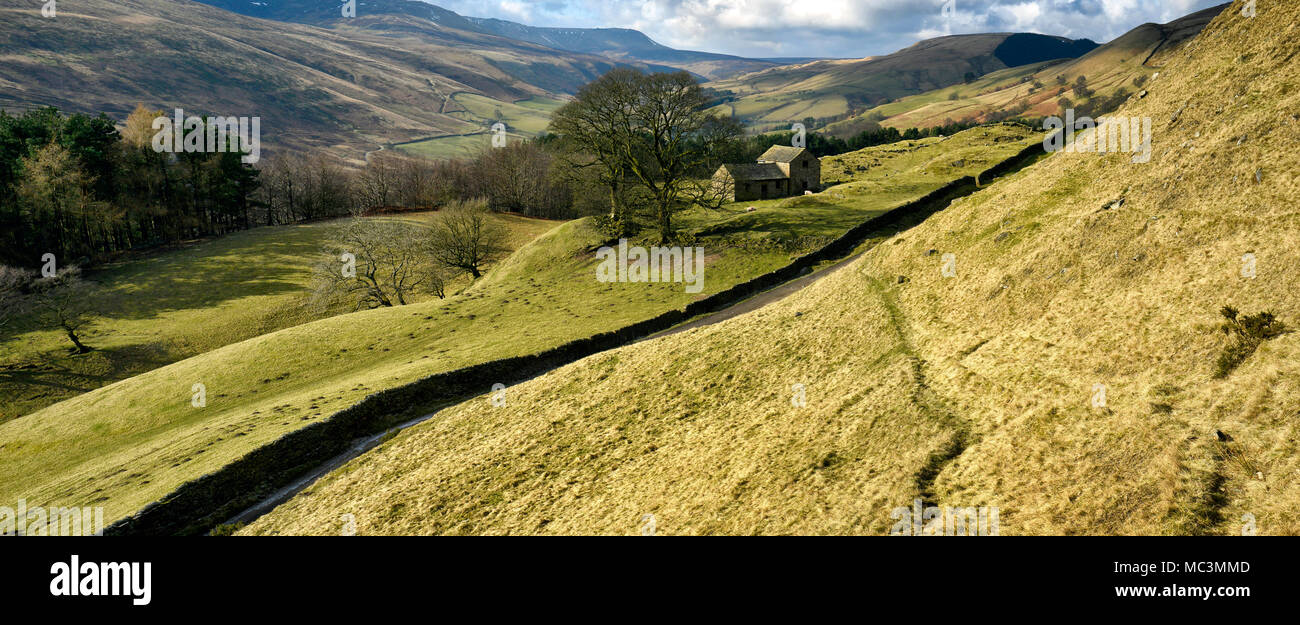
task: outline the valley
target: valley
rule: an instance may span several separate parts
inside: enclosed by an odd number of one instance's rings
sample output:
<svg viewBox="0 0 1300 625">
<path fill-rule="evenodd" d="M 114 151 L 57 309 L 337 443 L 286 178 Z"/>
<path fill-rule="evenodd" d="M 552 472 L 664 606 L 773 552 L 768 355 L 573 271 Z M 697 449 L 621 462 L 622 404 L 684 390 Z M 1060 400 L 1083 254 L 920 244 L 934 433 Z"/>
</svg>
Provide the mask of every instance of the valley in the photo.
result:
<svg viewBox="0 0 1300 625">
<path fill-rule="evenodd" d="M 48 17 L 26 7 L 0 6 L 0 506 L 99 510 L 112 535 L 877 535 L 951 533 L 955 518 L 979 535 L 1288 535 L 1300 532 L 1300 349 L 1297 287 L 1300 108 L 1299 6 L 1241 0 L 1188 13 L 1142 5 L 1131 10 L 1163 24 L 1053 3 L 1050 10 L 1079 18 L 1057 36 L 1033 31 L 1046 22 L 997 3 L 966 32 L 933 36 L 936 16 L 870 13 L 927 35 L 889 54 L 864 46 L 850 58 L 816 58 L 817 49 L 752 46 L 752 58 L 685 48 L 711 9 L 718 38 L 740 32 L 774 45 L 771 19 L 708 5 L 628 9 L 609 27 L 555 26 L 576 4 L 542 3 L 476 16 L 421 1 L 364 0 L 354 17 L 314 0 L 83 0 Z M 156 149 L 157 116 L 176 110 L 259 119 L 252 163 L 214 134 L 222 122 L 195 118 L 195 150 Z M 1119 120 L 1144 140 L 1097 147 L 1096 117 Z M 842 25 L 781 25 L 845 37 L 853 10 Z M 24 534 L 58 533 L 54 518 L 22 525 Z M 993 32 L 1014 13 L 1017 32 Z"/>
<path fill-rule="evenodd" d="M 1293 198 L 1300 164 L 1288 146 L 1300 131 L 1293 110 L 1295 8 L 1278 5 L 1252 19 L 1227 11 L 1165 64 L 1144 98 L 1131 98 L 1118 112 L 1156 119 L 1156 156 L 1139 166 L 1122 155 L 1056 154 L 996 183 L 869 250 L 852 265 L 775 304 L 718 324 L 599 354 L 510 389 L 510 402 L 500 408 L 481 398 L 456 406 L 350 463 L 243 531 L 255 534 L 337 533 L 338 514 L 354 514 L 360 534 L 633 534 L 648 513 L 662 534 L 880 534 L 890 530 L 889 511 L 918 497 L 943 505 L 999 507 L 1003 534 L 1239 534 L 1242 522 L 1271 534 L 1295 532 L 1296 343 L 1292 334 L 1271 340 L 1231 377 L 1215 377 L 1211 360 L 1223 344 L 1216 329 L 1217 310 L 1226 303 L 1249 310 L 1295 310 L 1297 290 L 1284 273 L 1245 275 L 1239 269 L 1247 251 L 1279 270 L 1295 263 Z M 793 385 L 806 385 L 806 406 L 791 402 Z M 942 271 L 942 254 L 952 254 L 955 272 Z"/>
</svg>

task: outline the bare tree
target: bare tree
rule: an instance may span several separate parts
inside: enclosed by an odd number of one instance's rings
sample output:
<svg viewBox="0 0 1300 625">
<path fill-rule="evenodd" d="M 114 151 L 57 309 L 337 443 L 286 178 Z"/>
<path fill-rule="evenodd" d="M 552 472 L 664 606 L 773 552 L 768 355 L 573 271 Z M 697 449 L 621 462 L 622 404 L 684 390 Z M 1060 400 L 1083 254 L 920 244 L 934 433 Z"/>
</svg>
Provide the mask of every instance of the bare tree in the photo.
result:
<svg viewBox="0 0 1300 625">
<path fill-rule="evenodd" d="M 326 250 L 328 258 L 316 266 L 314 296 L 315 304 L 330 306 L 342 300 L 353 305 L 354 309 L 388 307 L 407 304 L 416 293 L 427 292 L 444 298 L 445 274 L 429 261 L 422 243 L 426 232 L 419 226 L 399 219 L 358 217 L 338 228 Z"/>
<path fill-rule="evenodd" d="M 407 158 L 401 164 L 400 186 L 398 191 L 399 201 L 402 206 L 408 208 L 431 208 L 437 205 L 439 192 L 437 176 L 438 172 L 434 163 L 430 160 L 419 158 Z"/>
<path fill-rule="evenodd" d="M 11 319 L 22 313 L 26 303 L 23 294 L 24 287 L 32 281 L 32 272 L 8 266 L 0 266 L 0 329 L 4 328 Z"/>
<path fill-rule="evenodd" d="M 452 202 L 439 212 L 428 238 L 428 251 L 436 262 L 444 267 L 469 273 L 474 280 L 481 277 L 484 266 L 507 253 L 508 230 L 488 212 L 485 200 L 474 200 L 467 202 Z"/>
<path fill-rule="evenodd" d="M 634 69 L 615 69 L 579 91 L 576 100 L 555 111 L 550 127 L 588 161 L 577 165 L 599 168 L 601 182 L 609 190 L 611 209 L 610 220 L 617 222 L 630 212 L 621 200 L 627 196 L 621 190 L 630 185 L 639 186 L 650 198 L 649 213 L 659 231 L 660 241 L 667 242 L 673 236 L 672 215 L 702 200 L 707 205 L 719 204 L 712 184 L 697 179 L 721 146 L 739 136 L 741 125 L 707 114 L 709 100 L 696 80 L 684 72 L 645 75 Z"/>
<path fill-rule="evenodd" d="M 576 99 L 562 107 L 552 116 L 551 127 L 573 150 L 571 163 L 577 169 L 592 168 L 599 172 L 597 178 L 608 191 L 609 219 L 614 222 L 623 222 L 627 217 L 623 191 L 627 184 L 629 163 L 626 155 L 625 145 L 634 142 L 635 125 L 633 111 L 642 74 L 631 68 L 617 68 L 581 89 Z"/>
<path fill-rule="evenodd" d="M 404 165 L 402 157 L 381 152 L 371 155 L 365 168 L 359 176 L 358 189 L 361 208 L 367 211 L 391 206 L 395 204 L 399 198 Z"/>
<path fill-rule="evenodd" d="M 309 162 L 313 173 L 313 192 L 311 198 L 315 205 L 319 215 L 327 217 L 341 216 L 354 212 L 357 200 L 355 175 L 341 166 L 338 162 L 322 155 L 318 155 Z"/>
<path fill-rule="evenodd" d="M 539 145 L 533 143 L 517 142 L 504 147 L 486 150 L 473 162 L 492 210 L 514 212 L 531 216 L 554 217 L 562 215 L 571 202 L 568 188 L 559 181 L 554 171 L 554 157 Z"/>
<path fill-rule="evenodd" d="M 92 285 L 82 279 L 80 269 L 74 265 L 59 269 L 55 276 L 39 279 L 33 282 L 31 288 L 31 303 L 45 325 L 62 330 L 74 346 L 71 351 L 80 354 L 88 353 L 93 350 L 82 342 L 80 334 L 92 323 L 91 318 L 94 309 Z"/>
</svg>

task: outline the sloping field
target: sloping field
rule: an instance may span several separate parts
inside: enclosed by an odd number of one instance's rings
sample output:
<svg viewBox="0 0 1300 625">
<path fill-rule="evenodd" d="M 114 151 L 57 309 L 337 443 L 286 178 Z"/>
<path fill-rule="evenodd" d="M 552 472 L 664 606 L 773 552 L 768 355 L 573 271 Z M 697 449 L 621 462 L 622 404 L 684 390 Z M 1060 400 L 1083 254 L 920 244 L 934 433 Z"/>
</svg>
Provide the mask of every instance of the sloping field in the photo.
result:
<svg viewBox="0 0 1300 625">
<path fill-rule="evenodd" d="M 220 347 L 336 313 L 303 306 L 310 286 L 313 265 L 322 259 L 324 243 L 337 222 L 330 221 L 252 229 L 106 267 L 86 276 L 99 287 L 90 293 L 94 303 L 94 322 L 81 336 L 95 350 L 87 354 L 68 354 L 69 341 L 61 330 L 46 329 L 32 316 L 17 319 L 0 340 L 0 421 L 18 417 L 76 395 Z M 512 232 L 511 249 L 516 249 L 555 226 L 558 222 L 508 215 L 496 215 Z M 430 221 L 432 212 L 401 217 L 421 224 Z"/>
<path fill-rule="evenodd" d="M 443 136 L 397 144 L 393 146 L 397 150 L 428 158 L 461 158 L 472 157 L 491 147 L 492 134 L 490 128 L 498 119 L 507 125 L 507 135 L 512 141 L 536 136 L 545 130 L 549 124 L 552 112 L 563 105 L 564 101 L 548 98 L 536 97 L 512 103 L 505 103 L 471 93 L 458 93 L 452 98 L 464 111 L 452 113 L 453 117 L 480 124 L 480 132 L 458 135 Z"/>
<path fill-rule="evenodd" d="M 1223 534 L 1300 532 L 1300 334 L 1289 333 L 1265 342 L 1227 378 L 1215 378 L 1215 360 L 1230 341 L 1219 331 L 1219 308 L 1230 304 L 1249 314 L 1270 309 L 1293 328 L 1300 323 L 1298 180 L 1300 128 L 1300 5 L 1260 3 L 1255 19 L 1241 17 L 1239 1 L 1169 62 L 1144 99 L 1132 99 L 1119 113 L 1154 120 L 1152 162 L 1134 165 L 1128 154 L 1057 154 L 1005 179 L 868 251 L 859 261 L 777 304 L 725 322 L 597 355 L 510 389 L 502 408 L 482 398 L 459 405 L 349 464 L 244 530 L 251 534 L 336 534 L 343 514 L 354 514 L 359 534 L 636 533 L 645 514 L 653 514 L 660 534 L 885 533 L 894 525 L 890 512 L 919 498 L 939 506 L 997 506 L 1002 534 Z"/>
<path fill-rule="evenodd" d="M 888 194 L 836 210 L 832 201 L 817 210 L 793 200 L 748 214 L 734 210 L 708 215 L 684 215 L 683 223 L 700 232 L 707 259 L 703 293 L 685 294 L 682 284 L 599 283 L 595 279 L 597 237 L 584 219 L 559 226 L 514 254 L 462 295 L 395 308 L 354 313 L 296 326 L 208 352 L 84 394 L 0 426 L 0 499 L 105 506 L 107 522 L 129 515 L 192 479 L 207 474 L 288 432 L 324 419 L 370 394 L 437 373 L 500 358 L 530 354 L 580 338 L 632 324 L 788 264 L 795 252 L 786 242 L 806 234 L 787 232 L 780 224 L 826 220 L 833 232 L 840 223 L 857 223 L 905 201 L 919 197 L 962 175 L 958 170 L 949 178 L 927 175 L 914 194 L 900 201 Z M 1014 136 L 1014 127 L 975 130 L 950 138 L 953 148 L 984 144 L 992 155 L 1012 156 L 1022 148 L 1028 135 L 1022 128 L 1019 142 L 993 139 Z M 755 245 L 739 246 L 723 234 L 703 232 L 712 224 L 762 214 L 770 228 Z M 882 166 L 862 178 L 911 177 L 917 161 L 902 152 L 895 167 Z M 207 389 L 207 407 L 191 407 L 192 387 L 201 382 Z"/>
</svg>

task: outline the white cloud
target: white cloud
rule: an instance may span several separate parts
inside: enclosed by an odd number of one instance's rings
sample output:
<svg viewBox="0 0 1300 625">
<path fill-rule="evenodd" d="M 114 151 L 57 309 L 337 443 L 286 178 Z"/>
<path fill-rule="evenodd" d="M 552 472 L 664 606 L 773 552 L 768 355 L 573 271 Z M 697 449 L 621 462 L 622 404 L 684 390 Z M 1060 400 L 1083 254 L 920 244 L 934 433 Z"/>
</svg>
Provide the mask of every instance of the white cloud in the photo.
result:
<svg viewBox="0 0 1300 625">
<path fill-rule="evenodd" d="M 1225 0 L 955 0 L 956 12 L 950 20 L 941 15 L 944 0 L 432 0 L 437 4 L 465 15 L 502 18 L 538 26 L 634 28 L 669 46 L 750 56 L 833 56 L 856 57 L 889 53 L 923 39 L 950 33 L 995 32 L 1034 32 L 1106 42 L 1145 22 L 1167 22 L 1195 11 L 1219 4 Z"/>
</svg>

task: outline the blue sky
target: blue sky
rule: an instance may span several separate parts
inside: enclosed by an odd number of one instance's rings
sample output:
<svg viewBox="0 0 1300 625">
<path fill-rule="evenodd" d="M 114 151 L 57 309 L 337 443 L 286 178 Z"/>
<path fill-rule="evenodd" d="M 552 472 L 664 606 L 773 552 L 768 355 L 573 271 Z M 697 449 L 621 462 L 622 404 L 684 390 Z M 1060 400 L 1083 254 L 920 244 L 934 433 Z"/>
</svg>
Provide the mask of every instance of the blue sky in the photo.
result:
<svg viewBox="0 0 1300 625">
<path fill-rule="evenodd" d="M 468 16 L 500 18 L 536 26 L 575 27 L 620 27 L 638 29 L 661 43 L 674 47 L 758 57 L 838 56 L 857 57 L 890 53 L 926 38 L 948 34 L 987 32 L 1034 32 L 1106 42 L 1145 22 L 1165 23 L 1201 9 L 1221 4 L 1227 0 L 537 0 L 432 0 L 435 4 Z"/>
</svg>

